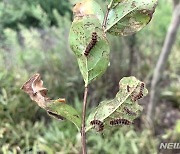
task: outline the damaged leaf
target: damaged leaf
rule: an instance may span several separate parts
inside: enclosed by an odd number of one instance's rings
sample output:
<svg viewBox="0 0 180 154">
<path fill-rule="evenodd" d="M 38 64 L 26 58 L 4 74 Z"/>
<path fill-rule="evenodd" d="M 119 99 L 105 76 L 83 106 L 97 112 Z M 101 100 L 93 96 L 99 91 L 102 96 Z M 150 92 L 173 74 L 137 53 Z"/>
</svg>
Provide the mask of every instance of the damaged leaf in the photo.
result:
<svg viewBox="0 0 180 154">
<path fill-rule="evenodd" d="M 151 21 L 155 8 L 157 4 L 157 0 L 114 0 L 108 16 L 106 29 L 105 32 L 108 32 L 114 35 L 118 35 L 123 36 L 130 35 L 140 30 Z"/>
<path fill-rule="evenodd" d="M 28 94 L 32 100 L 36 102 L 41 108 L 45 108 L 47 104 L 50 100 L 47 96 L 47 89 L 43 87 L 43 80 L 42 82 L 40 74 L 36 74 L 32 76 L 21 88 L 24 92 Z"/>
<path fill-rule="evenodd" d="M 78 112 L 74 108 L 69 105 L 67 105 L 65 100 L 64 98 L 60 98 L 56 100 L 51 100 L 51 99 L 47 97 L 47 90 L 44 86 L 43 88 L 43 82 L 41 79 L 41 78 L 40 74 L 35 74 L 23 85 L 21 89 L 30 96 L 30 98 L 34 101 L 42 108 L 46 110 L 49 115 L 59 120 L 68 120 L 75 124 L 78 129 L 80 129 L 81 125 L 81 117 L 80 117 Z"/>
<path fill-rule="evenodd" d="M 101 76 L 106 70 L 108 66 L 109 62 L 109 54 L 110 50 L 108 41 L 107 40 L 106 36 L 102 28 L 101 24 L 96 16 L 91 15 L 89 16 L 85 16 L 82 18 L 76 18 L 73 22 L 70 30 L 69 39 L 70 46 L 72 50 L 75 54 L 77 58 L 79 66 L 81 72 L 85 82 L 85 86 L 86 86 L 92 81 Z M 95 40 L 93 37 L 94 33 L 96 36 Z M 88 54 L 84 54 L 86 50 Z"/>
<path fill-rule="evenodd" d="M 73 13 L 75 18 L 80 18 L 84 16 L 91 15 L 93 15 L 97 17 L 101 23 L 103 22 L 104 14 L 99 4 L 94 0 L 83 0 L 75 4 L 74 8 L 73 9 Z"/>
<path fill-rule="evenodd" d="M 142 111 L 142 107 L 139 105 L 137 100 L 142 98 L 147 95 L 148 92 L 143 82 L 140 81 L 134 77 L 125 77 L 120 80 L 119 87 L 119 92 L 117 93 L 115 98 L 111 100 L 106 100 L 101 102 L 93 111 L 89 116 L 87 120 L 87 126 L 86 131 L 94 127 L 91 125 L 92 121 L 97 120 L 102 122 L 104 126 L 104 129 L 110 129 L 117 125 L 121 126 L 126 125 L 132 124 L 134 119 L 135 119 L 139 116 Z"/>
<path fill-rule="evenodd" d="M 79 114 L 76 109 L 75 109 L 69 105 L 68 105 L 65 103 L 60 103 L 56 101 L 52 102 L 52 103 L 47 105 L 46 109 L 50 115 L 60 120 L 64 120 L 66 119 L 72 122 L 76 125 L 77 129 L 80 130 L 81 126 L 81 118 Z"/>
</svg>

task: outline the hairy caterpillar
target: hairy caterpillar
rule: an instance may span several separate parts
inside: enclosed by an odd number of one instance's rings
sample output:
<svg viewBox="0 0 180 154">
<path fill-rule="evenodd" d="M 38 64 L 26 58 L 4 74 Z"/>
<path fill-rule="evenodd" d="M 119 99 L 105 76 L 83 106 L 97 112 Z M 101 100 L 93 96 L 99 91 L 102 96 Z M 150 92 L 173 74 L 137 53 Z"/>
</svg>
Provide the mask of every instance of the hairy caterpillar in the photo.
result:
<svg viewBox="0 0 180 154">
<path fill-rule="evenodd" d="M 97 41 L 97 34 L 98 33 L 94 32 L 93 31 L 91 41 L 90 42 L 87 46 L 84 53 L 85 56 L 88 56 L 93 47 L 96 45 Z"/>
<path fill-rule="evenodd" d="M 102 121 L 98 120 L 93 120 L 89 123 L 94 126 L 94 127 L 98 132 L 103 131 L 104 127 L 104 125 Z"/>
<path fill-rule="evenodd" d="M 140 90 L 138 94 L 134 96 L 133 100 L 136 101 L 142 98 L 143 97 L 144 83 L 141 83 L 140 88 Z"/>
<path fill-rule="evenodd" d="M 132 116 L 136 116 L 136 113 L 130 110 L 126 107 L 122 108 L 125 110 L 128 115 Z"/>
<path fill-rule="evenodd" d="M 117 125 L 129 125 L 133 123 L 131 122 L 130 121 L 126 119 L 118 118 L 119 119 L 115 119 L 111 120 L 109 124 L 112 126 Z"/>
<path fill-rule="evenodd" d="M 132 96 L 131 96 L 133 101 L 136 101 L 142 98 L 143 97 L 144 83 L 141 83 L 139 93 L 135 95 L 136 94 L 132 94 Z"/>
<path fill-rule="evenodd" d="M 127 92 L 130 92 L 130 87 L 131 86 L 127 85 Z"/>
</svg>

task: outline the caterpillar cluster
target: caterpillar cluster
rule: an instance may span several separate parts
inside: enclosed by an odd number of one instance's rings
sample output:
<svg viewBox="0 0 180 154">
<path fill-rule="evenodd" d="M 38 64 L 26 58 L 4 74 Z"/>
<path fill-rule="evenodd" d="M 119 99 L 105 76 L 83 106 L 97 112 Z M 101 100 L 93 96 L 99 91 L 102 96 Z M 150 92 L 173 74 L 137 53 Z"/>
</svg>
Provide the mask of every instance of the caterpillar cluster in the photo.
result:
<svg viewBox="0 0 180 154">
<path fill-rule="evenodd" d="M 126 107 L 123 108 L 128 115 L 132 116 L 136 116 L 136 113 L 130 110 Z"/>
<path fill-rule="evenodd" d="M 109 124 L 112 126 L 117 125 L 129 125 L 133 123 L 129 121 L 129 120 L 121 118 L 117 118 L 119 119 L 115 119 L 111 120 Z"/>
<path fill-rule="evenodd" d="M 95 129 L 99 132 L 104 130 L 104 125 L 102 121 L 98 120 L 93 120 L 89 123 L 94 126 Z"/>
<path fill-rule="evenodd" d="M 96 45 L 97 41 L 97 34 L 98 33 L 94 32 L 93 31 L 91 41 L 90 42 L 87 46 L 84 53 L 85 56 L 88 56 L 93 47 Z"/>
<path fill-rule="evenodd" d="M 141 83 L 139 93 L 136 95 L 132 95 L 132 100 L 135 101 L 136 101 L 142 98 L 143 97 L 144 83 Z"/>
</svg>

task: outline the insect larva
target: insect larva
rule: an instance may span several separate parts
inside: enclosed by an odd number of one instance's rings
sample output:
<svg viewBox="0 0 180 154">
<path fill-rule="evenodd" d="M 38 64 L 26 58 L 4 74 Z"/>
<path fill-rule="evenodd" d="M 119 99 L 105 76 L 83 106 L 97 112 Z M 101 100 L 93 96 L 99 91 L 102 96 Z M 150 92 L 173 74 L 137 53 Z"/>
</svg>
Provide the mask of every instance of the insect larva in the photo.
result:
<svg viewBox="0 0 180 154">
<path fill-rule="evenodd" d="M 110 125 L 112 126 L 117 125 L 129 125 L 133 123 L 129 121 L 129 120 L 121 118 L 117 118 L 119 119 L 114 119 L 110 121 Z"/>
<path fill-rule="evenodd" d="M 125 110 L 128 115 L 132 116 L 136 116 L 136 113 L 130 110 L 126 107 L 122 108 Z"/>
<path fill-rule="evenodd" d="M 53 117 L 59 120 L 64 120 L 66 119 L 62 116 L 50 111 L 47 111 L 48 114 Z"/>
<path fill-rule="evenodd" d="M 141 91 L 143 91 L 144 87 L 145 86 L 143 82 L 142 81 L 140 88 Z"/>
<path fill-rule="evenodd" d="M 132 100 L 135 101 L 136 101 L 142 98 L 143 97 L 144 83 L 141 83 L 139 93 L 138 94 L 134 96 L 132 94 Z"/>
<path fill-rule="evenodd" d="M 127 92 L 130 92 L 130 87 L 131 86 L 127 85 Z"/>
<path fill-rule="evenodd" d="M 94 126 L 94 127 L 98 132 L 103 131 L 104 127 L 104 125 L 102 121 L 98 120 L 93 120 L 89 123 Z"/>
<path fill-rule="evenodd" d="M 97 41 L 97 34 L 98 33 L 94 32 L 93 31 L 91 41 L 90 42 L 87 46 L 84 53 L 85 56 L 88 56 L 93 47 L 96 45 Z"/>
</svg>

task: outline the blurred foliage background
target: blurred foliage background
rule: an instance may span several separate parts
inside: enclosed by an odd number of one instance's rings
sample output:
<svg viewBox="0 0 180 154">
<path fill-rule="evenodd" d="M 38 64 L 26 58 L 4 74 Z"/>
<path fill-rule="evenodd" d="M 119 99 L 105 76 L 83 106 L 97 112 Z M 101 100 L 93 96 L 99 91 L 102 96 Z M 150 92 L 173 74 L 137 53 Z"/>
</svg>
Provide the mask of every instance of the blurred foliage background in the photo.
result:
<svg viewBox="0 0 180 154">
<path fill-rule="evenodd" d="M 37 72 L 41 74 L 43 78 L 45 86 L 49 91 L 49 97 L 53 99 L 61 97 L 65 97 L 68 103 L 72 105 L 81 112 L 82 101 L 83 97 L 83 82 L 75 57 L 69 47 L 68 42 L 68 35 L 72 20 L 72 13 L 73 1 L 63 0 L 4 0 L 0 2 L 0 148 L 0 153 L 8 154 L 25 153 L 40 153 L 79 154 L 81 145 L 80 140 L 80 135 L 72 123 L 58 121 L 47 116 L 47 114 L 42 110 L 24 93 L 20 89 L 24 82 L 32 75 Z M 162 77 L 158 94 L 159 98 L 155 114 L 156 120 L 153 128 L 146 122 L 145 118 L 148 102 L 148 96 L 140 102 L 144 107 L 144 111 L 141 117 L 135 121 L 135 125 L 127 128 L 122 128 L 101 134 L 91 131 L 88 135 L 88 153 L 96 154 L 109 154 L 113 153 L 136 154 L 154 154 L 159 152 L 158 147 L 160 142 L 180 142 L 180 59 L 180 30 L 172 52 L 169 58 L 167 67 Z M 155 65 L 161 50 L 171 18 L 173 6 L 171 0 L 160 0 L 153 18 L 149 25 L 135 35 L 122 38 L 108 35 L 111 46 L 111 64 L 103 77 L 94 82 L 90 87 L 89 101 L 89 111 L 101 101 L 106 98 L 113 98 L 118 89 L 118 82 L 124 76 L 135 76 L 146 83 L 149 88 Z M 169 153 L 174 153 L 177 151 L 169 151 Z"/>
</svg>

